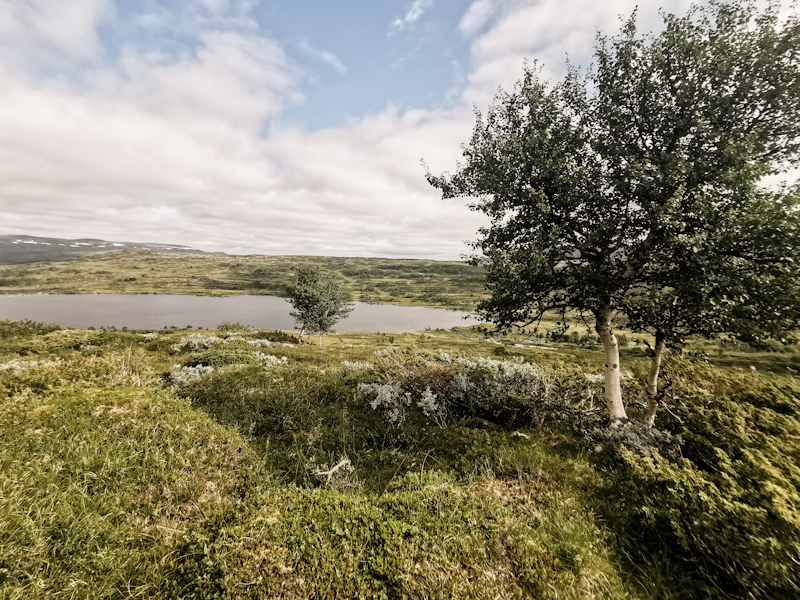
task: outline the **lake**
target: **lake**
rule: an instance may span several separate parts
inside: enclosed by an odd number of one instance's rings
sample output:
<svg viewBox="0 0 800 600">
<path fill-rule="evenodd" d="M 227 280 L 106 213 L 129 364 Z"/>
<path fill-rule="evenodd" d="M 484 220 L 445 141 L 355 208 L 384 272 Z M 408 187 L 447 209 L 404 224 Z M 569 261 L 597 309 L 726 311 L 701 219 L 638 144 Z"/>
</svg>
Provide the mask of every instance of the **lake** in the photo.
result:
<svg viewBox="0 0 800 600">
<path fill-rule="evenodd" d="M 176 295 L 98 294 L 94 295 L 50 295 L 0 296 L 0 319 L 20 320 L 26 319 L 82 329 L 108 327 L 135 329 L 160 329 L 173 326 L 179 328 L 192 327 L 215 328 L 222 322 L 236 322 L 262 329 L 294 329 L 294 321 L 289 315 L 290 306 L 285 299 L 272 296 L 250 296 L 246 295 L 219 297 Z M 356 302 L 354 310 L 348 318 L 337 323 L 335 330 L 339 332 L 377 332 L 386 333 L 442 329 L 477 324 L 477 320 L 468 317 L 469 313 L 435 308 L 371 304 Z"/>
</svg>

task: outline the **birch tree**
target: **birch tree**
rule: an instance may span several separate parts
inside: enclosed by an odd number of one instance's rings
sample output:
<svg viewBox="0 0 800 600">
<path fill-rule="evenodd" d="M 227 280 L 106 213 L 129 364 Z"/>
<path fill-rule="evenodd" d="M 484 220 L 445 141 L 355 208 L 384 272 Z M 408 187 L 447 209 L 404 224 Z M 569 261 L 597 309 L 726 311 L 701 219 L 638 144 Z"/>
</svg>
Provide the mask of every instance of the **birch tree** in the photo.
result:
<svg viewBox="0 0 800 600">
<path fill-rule="evenodd" d="M 749 3 L 733 1 L 693 9 L 684 18 L 665 13 L 663 30 L 657 34 L 637 32 L 635 12 L 615 37 L 598 36 L 593 67 L 584 73 L 572 69 L 563 80 L 552 85 L 541 80 L 537 66 L 526 66 L 522 80 L 509 92 L 500 90 L 484 116 L 478 111 L 471 140 L 463 148 L 464 159 L 453 174 L 434 175 L 427 171 L 428 182 L 442 191 L 443 198 L 468 198 L 472 209 L 488 215 L 491 224 L 480 230 L 471 263 L 485 266 L 488 297 L 477 307 L 485 319 L 501 328 L 539 323 L 545 311 L 578 313 L 593 318 L 605 355 L 605 400 L 613 424 L 628 419 L 621 393 L 619 348 L 613 325 L 615 315 L 631 313 L 643 327 L 657 328 L 664 315 L 663 291 L 680 287 L 688 271 L 696 273 L 688 289 L 699 289 L 697 263 L 706 259 L 720 269 L 710 295 L 696 296 L 707 314 L 716 310 L 710 300 L 725 294 L 725 281 L 735 278 L 729 262 L 716 259 L 722 229 L 741 222 L 754 204 L 759 184 L 765 176 L 797 165 L 800 146 L 800 28 L 796 15 L 781 18 L 776 4 L 759 13 Z M 776 211 L 777 218 L 791 220 L 792 210 Z M 744 308 L 749 300 L 743 295 L 738 304 Z M 677 251 L 688 245 L 692 252 Z"/>
<path fill-rule="evenodd" d="M 653 425 L 658 405 L 658 377 L 663 355 L 669 347 L 679 347 L 689 335 L 701 335 L 705 337 L 725 336 L 758 345 L 771 340 L 779 340 L 800 325 L 800 205 L 796 193 L 760 193 L 746 204 L 746 213 L 733 212 L 719 215 L 716 230 L 678 238 L 644 269 L 649 287 L 628 294 L 624 309 L 631 330 L 650 333 L 654 338 L 651 363 L 646 383 L 649 406 L 644 418 L 646 424 Z"/>
<path fill-rule="evenodd" d="M 296 325 L 300 330 L 299 342 L 305 333 L 318 334 L 321 346 L 322 334 L 332 331 L 335 324 L 340 320 L 347 317 L 352 311 L 353 307 L 348 295 L 333 278 L 324 274 L 320 268 L 314 265 L 302 265 L 297 268 L 293 282 L 288 289 L 289 301 L 293 309 L 289 314 L 296 320 Z"/>
</svg>

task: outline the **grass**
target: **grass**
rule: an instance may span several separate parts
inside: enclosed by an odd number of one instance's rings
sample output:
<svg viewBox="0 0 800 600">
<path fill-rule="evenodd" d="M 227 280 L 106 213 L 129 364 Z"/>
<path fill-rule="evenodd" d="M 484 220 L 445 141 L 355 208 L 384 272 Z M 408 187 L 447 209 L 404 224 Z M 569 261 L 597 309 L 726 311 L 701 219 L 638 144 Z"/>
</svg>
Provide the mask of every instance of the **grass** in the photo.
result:
<svg viewBox="0 0 800 600">
<path fill-rule="evenodd" d="M 37 294 L 137 293 L 217 295 L 250 294 L 284 295 L 296 266 L 309 261 L 340 274 L 345 289 L 358 301 L 416 306 L 429 306 L 472 310 L 483 292 L 483 271 L 460 262 L 445 262 L 428 260 L 274 256 L 239 256 L 192 254 L 168 254 L 145 250 L 105 252 L 78 259 L 0 266 L 0 294 Z"/>
<path fill-rule="evenodd" d="M 556 420 L 512 422 L 452 411 L 440 425 L 411 404 L 402 427 L 389 424 L 357 392 L 358 382 L 382 381 L 387 373 L 414 378 L 416 372 L 374 353 L 394 347 L 415 364 L 428 365 L 438 351 L 469 357 L 497 357 L 497 349 L 541 366 L 556 379 L 555 394 L 583 393 L 575 384 L 584 372 L 600 372 L 602 357 L 578 344 L 559 344 L 551 351 L 512 336 L 488 342 L 473 328 L 400 334 L 345 334 L 326 337 L 324 346 L 286 344 L 292 335 L 233 326 L 201 333 L 219 338 L 212 349 L 175 349 L 193 331 L 103 332 L 64 330 L 35 324 L 0 322 L 0 598 L 659 598 L 716 597 L 713 587 L 678 559 L 667 545 L 632 556 L 624 529 L 606 516 L 613 475 L 593 462 L 573 428 Z M 727 372 L 700 360 L 683 369 L 676 385 L 684 387 L 715 377 L 722 395 L 793 377 L 727 367 Z M 216 370 L 175 390 L 168 376 L 174 365 L 213 364 Z M 631 346 L 626 364 L 634 375 L 645 368 L 645 359 Z M 286 364 L 261 365 L 255 351 L 286 358 Z M 348 374 L 343 362 L 371 363 L 372 370 Z M 432 386 L 439 369 L 425 371 Z"/>
</svg>

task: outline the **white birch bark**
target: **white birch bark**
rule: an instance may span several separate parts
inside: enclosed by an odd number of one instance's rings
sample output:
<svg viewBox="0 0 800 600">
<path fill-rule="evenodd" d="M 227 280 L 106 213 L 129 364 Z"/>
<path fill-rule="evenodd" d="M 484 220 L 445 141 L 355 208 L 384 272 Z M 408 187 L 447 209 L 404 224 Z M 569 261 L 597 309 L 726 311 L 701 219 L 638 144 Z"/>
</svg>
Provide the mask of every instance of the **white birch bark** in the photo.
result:
<svg viewBox="0 0 800 600">
<path fill-rule="evenodd" d="M 607 307 L 595 314 L 595 329 L 603 346 L 605 361 L 605 368 L 604 372 L 605 384 L 604 396 L 611 418 L 613 428 L 628 419 L 622 399 L 620 375 L 619 345 L 611 324 L 612 310 Z"/>
<path fill-rule="evenodd" d="M 648 408 L 644 418 L 645 422 L 649 427 L 653 426 L 658 406 L 657 396 L 658 392 L 658 377 L 662 360 L 666 345 L 664 339 L 657 336 L 653 355 L 651 358 L 650 366 L 646 383 L 646 390 L 648 398 Z"/>
</svg>

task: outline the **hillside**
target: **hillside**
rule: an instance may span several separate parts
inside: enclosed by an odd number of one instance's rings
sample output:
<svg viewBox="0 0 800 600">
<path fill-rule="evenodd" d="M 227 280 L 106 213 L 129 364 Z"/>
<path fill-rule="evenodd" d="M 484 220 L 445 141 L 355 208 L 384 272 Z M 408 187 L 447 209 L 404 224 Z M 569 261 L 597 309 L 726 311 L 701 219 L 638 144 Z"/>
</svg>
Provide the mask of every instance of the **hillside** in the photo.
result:
<svg viewBox="0 0 800 600">
<path fill-rule="evenodd" d="M 213 331 L 103 332 L 64 330 L 40 324 L 0 321 L 0 596 L 4 598 L 501 598 L 796 598 L 797 512 L 800 388 L 794 379 L 674 357 L 665 367 L 673 382 L 654 434 L 629 429 L 624 436 L 605 436 L 597 376 L 602 370 L 599 353 L 578 353 L 574 344 L 558 344 L 551 350 L 486 342 L 469 329 L 396 335 L 346 334 L 331 336 L 323 347 L 298 345 L 293 335 L 226 324 Z M 630 350 L 626 394 L 633 406 L 646 363 Z M 789 344 L 783 352 L 797 357 L 797 347 Z"/>
<path fill-rule="evenodd" d="M 138 249 L 146 249 L 161 253 L 205 253 L 201 250 L 181 245 L 122 242 L 113 242 L 97 239 L 68 239 L 20 235 L 0 235 L 0 265 L 12 265 L 45 261 L 55 261 L 114 251 Z"/>
<path fill-rule="evenodd" d="M 310 261 L 340 274 L 344 286 L 354 300 L 372 302 L 466 309 L 471 310 L 483 292 L 483 271 L 460 262 L 402 259 L 286 256 L 236 256 L 205 254 L 163 253 L 147 250 L 122 250 L 67 260 L 0 266 L 0 294 L 32 294 L 141 293 L 214 295 L 253 294 L 284 295 L 296 265 Z"/>
</svg>

